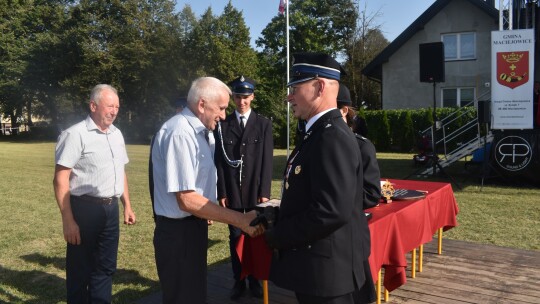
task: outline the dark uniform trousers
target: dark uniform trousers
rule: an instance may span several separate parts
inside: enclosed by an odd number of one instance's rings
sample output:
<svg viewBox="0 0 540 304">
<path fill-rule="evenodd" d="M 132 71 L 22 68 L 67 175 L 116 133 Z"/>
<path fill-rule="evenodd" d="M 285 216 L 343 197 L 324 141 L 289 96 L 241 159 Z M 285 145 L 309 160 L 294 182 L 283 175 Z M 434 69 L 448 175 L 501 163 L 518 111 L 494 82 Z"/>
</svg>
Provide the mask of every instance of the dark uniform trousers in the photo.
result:
<svg viewBox="0 0 540 304">
<path fill-rule="evenodd" d="M 74 218 L 80 228 L 81 244 L 75 245 L 67 244 L 66 265 L 67 304 L 94 303 L 112 303 L 112 277 L 116 270 L 116 266 L 119 237 L 119 207 L 117 198 L 104 199 L 92 198 L 88 196 L 71 196 L 70 201 Z"/>
<path fill-rule="evenodd" d="M 373 303 L 376 299 L 376 294 L 374 293 L 375 287 L 373 280 L 369 279 L 366 279 L 364 284 L 359 289 L 355 289 L 352 293 L 334 297 L 323 297 L 304 294 L 296 292 L 295 294 L 299 303 L 300 304 L 362 304 Z M 363 261 L 365 276 L 371 276 L 371 272 L 369 262 L 368 260 Z M 353 285 L 357 285 L 356 283 Z"/>
<path fill-rule="evenodd" d="M 163 298 L 162 303 L 167 304 L 178 304 L 182 303 L 199 304 L 206 303 L 207 287 L 207 259 L 208 237 L 208 226 L 207 221 L 193 216 L 181 219 L 171 219 L 160 216 L 156 216 L 156 225 L 154 233 L 154 239 L 155 257 L 158 275 L 163 293 Z"/>
</svg>

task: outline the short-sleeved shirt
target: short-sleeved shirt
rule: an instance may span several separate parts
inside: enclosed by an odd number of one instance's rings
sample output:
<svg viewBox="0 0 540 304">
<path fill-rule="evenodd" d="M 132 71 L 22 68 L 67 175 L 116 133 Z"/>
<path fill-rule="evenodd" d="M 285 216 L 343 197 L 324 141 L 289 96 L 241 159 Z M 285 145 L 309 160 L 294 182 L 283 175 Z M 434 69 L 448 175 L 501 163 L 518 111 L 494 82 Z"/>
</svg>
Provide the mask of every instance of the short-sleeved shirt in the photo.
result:
<svg viewBox="0 0 540 304">
<path fill-rule="evenodd" d="M 102 132 L 97 126 L 90 116 L 84 120 L 63 131 L 58 138 L 55 153 L 55 163 L 64 167 L 71 168 L 70 181 L 70 194 L 76 196 L 87 195 L 95 197 L 119 197 L 123 194 L 124 188 L 125 165 L 129 162 L 122 132 L 112 124 L 106 132 Z"/>
<path fill-rule="evenodd" d="M 155 135 L 152 155 L 154 186 L 154 206 L 156 214 L 172 218 L 181 218 L 191 215 L 179 208 L 176 198 L 176 192 L 192 190 L 212 201 L 217 203 L 217 172 L 213 158 L 214 153 L 213 134 L 209 132 L 199 119 L 188 108 L 184 110 L 168 120 Z M 205 139 L 205 134 L 208 134 L 209 142 Z"/>
</svg>

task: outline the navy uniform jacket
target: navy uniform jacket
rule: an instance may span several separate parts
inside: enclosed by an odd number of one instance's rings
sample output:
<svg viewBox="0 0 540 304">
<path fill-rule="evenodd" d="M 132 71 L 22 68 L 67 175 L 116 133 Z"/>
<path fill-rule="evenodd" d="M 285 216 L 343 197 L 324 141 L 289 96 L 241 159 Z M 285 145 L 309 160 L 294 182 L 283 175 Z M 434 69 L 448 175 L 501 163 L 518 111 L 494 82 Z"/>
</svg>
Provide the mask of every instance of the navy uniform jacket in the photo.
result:
<svg viewBox="0 0 540 304">
<path fill-rule="evenodd" d="M 301 293 L 324 297 L 341 295 L 353 292 L 355 281 L 358 289 L 365 283 L 365 275 L 363 263 L 368 259 L 370 252 L 370 235 L 362 204 L 363 191 L 362 162 L 355 136 L 343 120 L 340 110 L 334 109 L 320 117 L 308 131 L 301 145 L 292 152 L 288 162 L 294 157 L 289 171 L 288 178 L 284 178 L 283 192 L 279 214 L 275 227 L 265 232 L 265 238 L 269 246 L 277 249 L 278 253 L 274 255 L 271 266 L 270 279 L 278 286 Z"/>
<path fill-rule="evenodd" d="M 372 142 L 366 138 L 356 133 L 356 137 L 358 146 L 360 150 L 363 164 L 363 187 L 364 189 L 363 202 L 364 210 L 378 205 L 381 197 L 380 180 L 380 172 L 376 156 L 376 149 Z"/>
<path fill-rule="evenodd" d="M 263 197 L 270 198 L 271 190 L 273 150 L 272 124 L 270 120 L 252 111 L 246 123 L 243 135 L 235 113 L 228 115 L 222 123 L 223 145 L 230 160 L 238 160 L 243 159 L 241 186 L 240 185 L 240 168 L 233 168 L 226 163 L 217 128 L 214 133 L 216 141 L 215 152 L 215 161 L 218 174 L 217 193 L 219 198 L 227 197 L 229 202 L 229 208 L 241 209 L 254 207 L 257 203 L 257 197 Z"/>
</svg>

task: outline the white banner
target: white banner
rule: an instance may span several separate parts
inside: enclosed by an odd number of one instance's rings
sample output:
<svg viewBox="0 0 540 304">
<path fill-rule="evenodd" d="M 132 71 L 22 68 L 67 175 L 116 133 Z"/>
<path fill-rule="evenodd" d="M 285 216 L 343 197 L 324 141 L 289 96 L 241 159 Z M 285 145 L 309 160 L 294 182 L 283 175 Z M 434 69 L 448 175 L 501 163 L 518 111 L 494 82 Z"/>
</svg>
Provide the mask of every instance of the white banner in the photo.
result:
<svg viewBox="0 0 540 304">
<path fill-rule="evenodd" d="M 492 129 L 533 129 L 533 93 L 534 71 L 534 33 L 533 29 L 524 29 L 521 30 L 492 31 L 492 68 L 491 95 Z"/>
</svg>

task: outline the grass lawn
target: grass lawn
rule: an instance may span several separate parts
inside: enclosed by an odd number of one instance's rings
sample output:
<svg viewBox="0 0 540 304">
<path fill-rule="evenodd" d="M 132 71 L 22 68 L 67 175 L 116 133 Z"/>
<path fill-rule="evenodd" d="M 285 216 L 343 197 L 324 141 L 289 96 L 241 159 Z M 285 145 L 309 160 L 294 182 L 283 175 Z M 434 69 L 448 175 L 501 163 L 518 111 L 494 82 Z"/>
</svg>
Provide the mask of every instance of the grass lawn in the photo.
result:
<svg viewBox="0 0 540 304">
<path fill-rule="evenodd" d="M 2 141 L 0 145 L 1 176 L 0 191 L 0 278 L 0 303 L 65 303 L 65 243 L 63 239 L 60 215 L 54 197 L 52 183 L 54 168 L 54 143 L 18 143 Z M 447 238 L 533 250 L 540 250 L 540 189 L 502 185 L 488 184 L 481 188 L 477 179 L 467 176 L 463 169 L 463 162 L 449 168 L 448 172 L 459 182 L 462 189 L 454 188 L 460 211 L 458 218 L 459 226 L 445 233 Z M 147 167 L 149 147 L 145 145 L 128 145 L 130 161 L 127 168 L 132 204 L 137 216 L 137 224 L 133 226 L 121 226 L 121 234 L 117 273 L 114 278 L 113 295 L 114 303 L 131 303 L 158 290 L 159 286 L 154 261 L 152 239 L 154 226 L 148 190 Z M 402 178 L 413 172 L 412 154 L 399 154 L 381 153 L 378 156 L 383 178 Z M 210 229 L 208 264 L 211 265 L 228 261 L 228 230 L 224 224 L 215 223 Z M 280 181 L 286 158 L 285 150 L 275 150 L 275 158 L 272 194 L 274 198 L 279 198 Z"/>
</svg>

